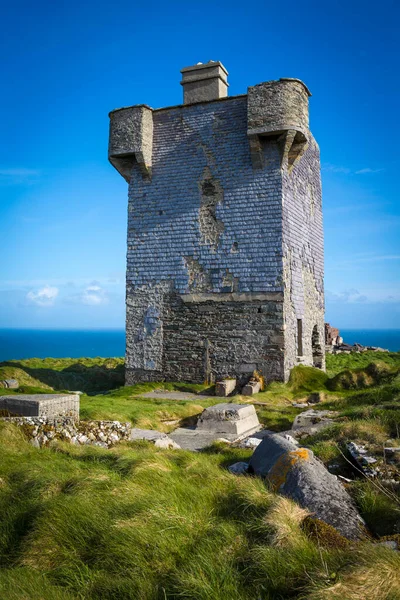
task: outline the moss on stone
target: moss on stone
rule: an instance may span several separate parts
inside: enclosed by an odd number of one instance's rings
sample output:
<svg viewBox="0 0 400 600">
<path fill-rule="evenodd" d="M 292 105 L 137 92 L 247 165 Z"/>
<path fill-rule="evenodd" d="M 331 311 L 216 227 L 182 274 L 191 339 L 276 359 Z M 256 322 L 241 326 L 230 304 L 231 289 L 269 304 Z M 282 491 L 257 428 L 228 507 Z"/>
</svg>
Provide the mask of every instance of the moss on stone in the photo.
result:
<svg viewBox="0 0 400 600">
<path fill-rule="evenodd" d="M 307 516 L 302 522 L 301 527 L 308 537 L 324 548 L 345 550 L 349 547 L 350 541 L 343 536 L 332 526 L 315 517 Z"/>
</svg>

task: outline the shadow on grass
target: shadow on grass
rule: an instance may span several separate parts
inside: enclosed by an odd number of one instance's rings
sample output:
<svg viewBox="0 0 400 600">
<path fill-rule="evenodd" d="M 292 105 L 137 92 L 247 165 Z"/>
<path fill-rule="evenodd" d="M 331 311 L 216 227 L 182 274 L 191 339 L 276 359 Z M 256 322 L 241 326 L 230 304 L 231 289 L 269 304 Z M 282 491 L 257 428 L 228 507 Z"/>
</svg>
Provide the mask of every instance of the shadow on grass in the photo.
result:
<svg viewBox="0 0 400 600">
<path fill-rule="evenodd" d="M 125 456 L 118 454 L 114 454 L 110 449 L 98 448 L 91 446 L 86 446 L 84 453 L 78 453 L 67 447 L 58 446 L 55 452 L 62 454 L 79 463 L 88 464 L 106 467 L 106 468 L 122 477 L 126 477 L 130 475 L 134 466 L 141 461 L 139 456 Z M 143 442 L 143 448 L 145 449 L 149 447 L 149 442 Z M 136 441 L 134 446 L 138 447 L 141 443 Z"/>
<path fill-rule="evenodd" d="M 88 366 L 79 361 L 69 365 L 63 369 L 54 369 L 45 367 L 41 368 L 29 367 L 24 362 L 12 361 L 0 363 L 0 366 L 4 366 L 11 367 L 23 370 L 26 374 L 57 391 L 70 390 L 78 390 L 90 394 L 94 394 L 114 389 L 124 385 L 125 369 L 123 364 L 114 364 L 115 361 L 108 361 L 105 359 L 104 361 Z M 48 389 L 43 391 L 48 393 Z"/>
<path fill-rule="evenodd" d="M 3 496 L 1 504 L 6 508 L 6 512 L 3 517 L 0 522 L 0 538 L 2 538 L 0 557 L 0 568 L 11 567 L 17 563 L 22 553 L 22 549 L 26 538 L 33 529 L 36 521 L 39 516 L 43 511 L 43 504 L 41 504 L 40 494 L 41 486 L 34 481 L 26 478 L 25 474 L 19 473 L 15 473 L 10 478 L 10 487 L 12 486 L 8 493 Z M 4 523 L 2 528 L 1 521 Z"/>
</svg>

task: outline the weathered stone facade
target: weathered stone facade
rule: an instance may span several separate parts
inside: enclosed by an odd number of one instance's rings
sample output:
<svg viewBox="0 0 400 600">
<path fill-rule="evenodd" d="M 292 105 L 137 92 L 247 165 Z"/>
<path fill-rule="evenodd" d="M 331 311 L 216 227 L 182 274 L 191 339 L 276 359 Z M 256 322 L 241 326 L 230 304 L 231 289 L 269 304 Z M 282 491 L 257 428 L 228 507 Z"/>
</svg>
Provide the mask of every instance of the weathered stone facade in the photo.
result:
<svg viewBox="0 0 400 600">
<path fill-rule="evenodd" d="M 247 95 L 226 98 L 226 70 L 218 62 L 182 70 L 185 104 L 156 110 L 143 105 L 113 111 L 110 115 L 110 161 L 129 182 L 127 271 L 126 382 L 165 380 L 210 381 L 231 376 L 243 381 L 256 369 L 268 380 L 287 380 L 290 369 L 299 362 L 324 367 L 323 245 L 319 150 L 308 128 L 308 90 L 302 82 L 290 79 L 268 82 L 249 88 Z"/>
</svg>

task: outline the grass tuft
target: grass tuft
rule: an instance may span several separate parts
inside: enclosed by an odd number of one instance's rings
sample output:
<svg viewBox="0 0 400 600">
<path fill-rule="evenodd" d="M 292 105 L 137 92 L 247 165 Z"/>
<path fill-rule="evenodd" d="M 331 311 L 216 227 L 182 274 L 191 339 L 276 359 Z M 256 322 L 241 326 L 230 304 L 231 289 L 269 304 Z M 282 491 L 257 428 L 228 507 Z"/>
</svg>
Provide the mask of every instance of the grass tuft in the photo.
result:
<svg viewBox="0 0 400 600">
<path fill-rule="evenodd" d="M 294 394 L 317 391 L 326 389 L 326 385 L 329 377 L 322 371 L 316 368 L 300 365 L 293 368 L 290 374 L 288 386 Z"/>
</svg>

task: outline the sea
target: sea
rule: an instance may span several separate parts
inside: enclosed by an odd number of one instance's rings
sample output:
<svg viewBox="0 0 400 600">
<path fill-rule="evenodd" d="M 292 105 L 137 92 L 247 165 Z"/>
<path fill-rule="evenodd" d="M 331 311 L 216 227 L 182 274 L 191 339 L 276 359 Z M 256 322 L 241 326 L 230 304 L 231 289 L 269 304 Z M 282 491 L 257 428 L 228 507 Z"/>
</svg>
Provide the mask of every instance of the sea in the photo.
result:
<svg viewBox="0 0 400 600">
<path fill-rule="evenodd" d="M 31 358 L 44 358 L 48 357 L 59 358 L 67 357 L 71 358 L 88 357 L 123 357 L 125 350 L 125 333 L 124 329 L 70 330 L 4 329 L 0 329 L 0 361 L 15 360 Z M 340 333 L 346 343 L 353 344 L 357 342 L 363 345 L 380 347 L 395 352 L 400 351 L 400 329 L 384 330 L 360 330 L 341 329 Z"/>
</svg>

